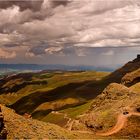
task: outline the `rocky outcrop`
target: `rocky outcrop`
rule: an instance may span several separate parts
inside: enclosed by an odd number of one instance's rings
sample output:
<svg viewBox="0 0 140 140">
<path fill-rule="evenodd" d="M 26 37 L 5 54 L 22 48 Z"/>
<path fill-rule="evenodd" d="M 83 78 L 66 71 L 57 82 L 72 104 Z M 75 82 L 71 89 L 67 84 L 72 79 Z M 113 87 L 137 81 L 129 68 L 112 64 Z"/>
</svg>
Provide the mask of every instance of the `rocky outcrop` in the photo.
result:
<svg viewBox="0 0 140 140">
<path fill-rule="evenodd" d="M 2 110 L 6 127 L 8 133 L 7 135 L 7 139 L 47 139 L 45 140 L 52 139 L 85 139 L 90 137 L 90 139 L 93 139 L 93 136 L 88 134 L 84 135 L 86 134 L 79 133 L 79 134 L 76 132 L 72 132 L 56 125 L 50 123 L 46 123 L 41 121 L 38 121 L 34 119 L 28 118 L 26 118 L 23 116 L 16 114 L 14 110 L 11 109 L 4 106 L 2 106 Z M 5 139 L 3 136 L 2 139 Z"/>
<path fill-rule="evenodd" d="M 140 67 L 139 69 L 132 72 L 128 73 L 122 78 L 121 83 L 127 86 L 130 86 L 135 84 L 139 82 L 140 82 Z"/>
<path fill-rule="evenodd" d="M 107 86 L 101 94 L 95 99 L 94 99 L 93 103 L 91 107 L 91 111 L 92 110 L 96 108 L 97 110 L 97 107 L 103 107 L 101 106 L 105 105 L 105 101 L 106 103 L 106 105 L 110 103 L 112 103 L 123 99 L 125 99 L 123 98 L 128 99 L 126 98 L 132 95 L 135 95 L 135 93 L 134 93 L 127 87 L 123 85 L 115 83 L 111 83 L 111 84 Z"/>
<path fill-rule="evenodd" d="M 1 106 L 0 107 L 0 139 L 7 139 L 7 132 L 4 121 L 4 117 L 2 113 Z"/>
<path fill-rule="evenodd" d="M 15 111 L 4 106 L 2 106 L 2 109 L 6 126 L 6 128 L 8 132 L 7 138 L 10 139 L 49 139 L 47 138 L 56 139 L 66 139 L 70 136 L 68 136 L 68 132 L 61 128 L 57 126 L 52 124 L 46 123 L 31 119 L 32 118 L 26 118 L 15 113 Z"/>
</svg>

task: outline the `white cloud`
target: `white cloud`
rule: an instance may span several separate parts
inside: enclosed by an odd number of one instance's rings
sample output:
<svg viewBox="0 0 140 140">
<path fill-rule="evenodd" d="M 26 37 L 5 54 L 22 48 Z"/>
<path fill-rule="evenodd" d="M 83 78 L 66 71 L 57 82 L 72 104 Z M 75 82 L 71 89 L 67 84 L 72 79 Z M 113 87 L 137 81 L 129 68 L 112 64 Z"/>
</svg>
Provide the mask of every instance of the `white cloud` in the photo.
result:
<svg viewBox="0 0 140 140">
<path fill-rule="evenodd" d="M 35 54 L 31 52 L 26 52 L 25 55 L 25 57 L 29 58 L 34 57 L 35 57 Z"/>
<path fill-rule="evenodd" d="M 46 49 L 45 48 L 45 52 L 51 54 L 59 52 L 64 48 L 60 47 L 51 47 Z"/>
</svg>

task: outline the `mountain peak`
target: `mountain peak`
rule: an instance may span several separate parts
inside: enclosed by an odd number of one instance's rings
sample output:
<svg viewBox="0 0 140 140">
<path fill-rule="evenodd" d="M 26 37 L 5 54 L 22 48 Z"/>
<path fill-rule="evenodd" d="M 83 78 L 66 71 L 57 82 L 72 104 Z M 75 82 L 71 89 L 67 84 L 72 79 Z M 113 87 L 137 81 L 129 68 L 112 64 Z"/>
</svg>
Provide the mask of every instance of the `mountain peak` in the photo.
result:
<svg viewBox="0 0 140 140">
<path fill-rule="evenodd" d="M 137 54 L 137 59 L 140 59 L 140 54 Z"/>
<path fill-rule="evenodd" d="M 137 54 L 137 57 L 132 62 L 140 62 L 140 54 Z M 131 62 L 131 61 L 130 61 Z"/>
<path fill-rule="evenodd" d="M 139 69 L 140 67 L 140 54 L 137 54 L 137 58 L 133 59 L 135 60 L 130 61 L 123 66 L 112 73 L 106 78 L 111 82 L 109 83 L 114 82 L 121 83 L 121 80 L 123 77 L 124 76 L 128 73 L 132 72 Z"/>
</svg>

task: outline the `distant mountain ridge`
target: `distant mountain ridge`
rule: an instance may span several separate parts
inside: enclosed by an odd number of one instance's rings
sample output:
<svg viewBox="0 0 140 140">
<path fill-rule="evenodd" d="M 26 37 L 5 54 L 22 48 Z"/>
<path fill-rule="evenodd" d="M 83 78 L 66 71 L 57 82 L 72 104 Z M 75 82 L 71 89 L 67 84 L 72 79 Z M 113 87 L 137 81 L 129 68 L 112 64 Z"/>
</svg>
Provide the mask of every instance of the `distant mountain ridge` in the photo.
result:
<svg viewBox="0 0 140 140">
<path fill-rule="evenodd" d="M 5 70 L 5 71 L 10 69 L 13 70 L 66 70 L 71 71 L 75 70 L 73 71 L 82 70 L 89 70 L 104 71 L 113 71 L 117 68 L 114 67 L 108 66 L 97 66 L 96 68 L 96 66 L 76 65 L 75 66 L 67 65 L 53 64 L 55 65 L 47 64 L 49 65 L 41 64 L 0 64 L 0 70 Z"/>
</svg>

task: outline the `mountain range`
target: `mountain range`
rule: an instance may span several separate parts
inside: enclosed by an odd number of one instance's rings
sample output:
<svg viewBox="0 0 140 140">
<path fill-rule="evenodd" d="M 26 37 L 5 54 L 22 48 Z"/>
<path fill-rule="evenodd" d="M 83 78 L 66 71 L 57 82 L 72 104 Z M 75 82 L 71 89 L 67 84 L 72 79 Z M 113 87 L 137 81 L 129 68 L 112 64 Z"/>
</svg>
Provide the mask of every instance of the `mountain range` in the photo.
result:
<svg viewBox="0 0 140 140">
<path fill-rule="evenodd" d="M 63 65 L 57 64 L 53 65 L 49 64 L 51 65 L 39 64 L 0 64 L 0 70 L 19 70 L 17 71 L 22 70 L 66 70 L 70 71 L 75 70 L 75 71 L 80 70 L 91 70 L 106 71 L 113 71 L 117 68 L 115 67 L 119 67 L 120 65 L 114 67 L 110 65 L 106 66 L 101 66 L 95 67 L 97 66 L 81 65 L 72 65 L 74 66 L 67 65 Z"/>
</svg>

